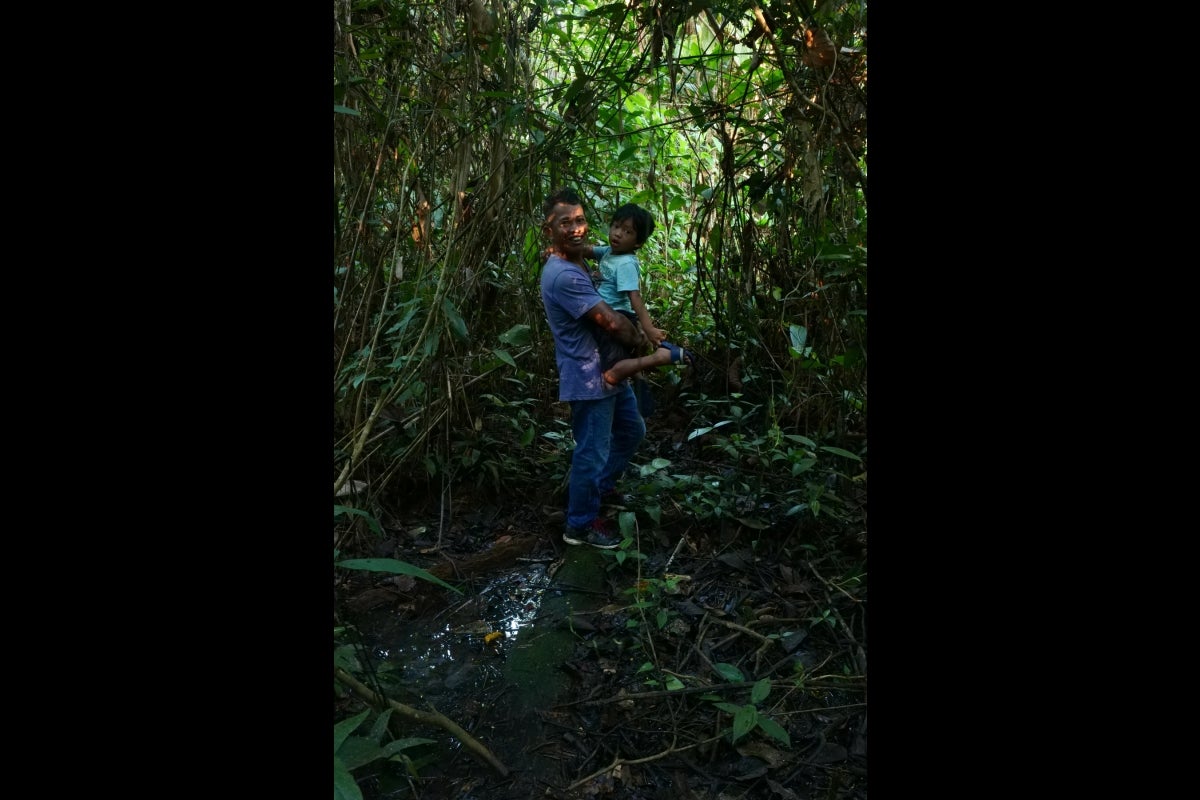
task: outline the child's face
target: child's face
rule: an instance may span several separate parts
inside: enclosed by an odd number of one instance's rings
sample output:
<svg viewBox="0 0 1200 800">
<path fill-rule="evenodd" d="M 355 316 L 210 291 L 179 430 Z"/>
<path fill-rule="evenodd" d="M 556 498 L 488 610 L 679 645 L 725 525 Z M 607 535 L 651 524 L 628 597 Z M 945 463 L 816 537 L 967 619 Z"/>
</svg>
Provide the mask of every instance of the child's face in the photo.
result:
<svg viewBox="0 0 1200 800">
<path fill-rule="evenodd" d="M 609 242 L 613 253 L 622 254 L 633 252 L 638 247 L 637 233 L 631 218 L 618 221 L 614 221 L 610 224 L 609 235 Z"/>
</svg>

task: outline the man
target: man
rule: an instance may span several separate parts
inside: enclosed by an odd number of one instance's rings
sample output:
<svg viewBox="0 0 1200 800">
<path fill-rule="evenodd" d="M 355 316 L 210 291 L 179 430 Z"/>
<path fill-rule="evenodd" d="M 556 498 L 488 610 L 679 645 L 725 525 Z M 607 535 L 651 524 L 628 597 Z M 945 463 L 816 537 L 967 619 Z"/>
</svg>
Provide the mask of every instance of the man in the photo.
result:
<svg viewBox="0 0 1200 800">
<path fill-rule="evenodd" d="M 637 326 L 602 300 L 584 263 L 588 225 L 579 195 L 572 189 L 558 189 L 547 198 L 543 206 L 544 232 L 551 241 L 541 278 L 541 295 L 554 340 L 559 382 L 559 400 L 569 402 L 575 446 L 568 485 L 568 503 L 564 541 L 571 545 L 587 544 L 603 549 L 615 549 L 621 540 L 599 514 L 602 496 L 615 491 L 615 485 L 647 432 L 632 388 L 628 380 L 612 385 L 605 381 L 596 337 L 606 334 L 639 351 L 646 349 L 647 339 Z"/>
</svg>

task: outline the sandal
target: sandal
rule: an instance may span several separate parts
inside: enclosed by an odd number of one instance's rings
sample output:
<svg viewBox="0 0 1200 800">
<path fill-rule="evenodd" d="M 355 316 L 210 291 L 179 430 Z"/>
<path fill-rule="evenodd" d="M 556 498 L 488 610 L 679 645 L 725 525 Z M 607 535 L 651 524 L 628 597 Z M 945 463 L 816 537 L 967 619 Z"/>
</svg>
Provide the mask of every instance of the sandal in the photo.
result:
<svg viewBox="0 0 1200 800">
<path fill-rule="evenodd" d="M 687 366 L 694 367 L 696 362 L 694 353 L 664 340 L 659 345 L 659 349 L 667 349 L 671 356 L 671 364 L 683 363 Z"/>
</svg>

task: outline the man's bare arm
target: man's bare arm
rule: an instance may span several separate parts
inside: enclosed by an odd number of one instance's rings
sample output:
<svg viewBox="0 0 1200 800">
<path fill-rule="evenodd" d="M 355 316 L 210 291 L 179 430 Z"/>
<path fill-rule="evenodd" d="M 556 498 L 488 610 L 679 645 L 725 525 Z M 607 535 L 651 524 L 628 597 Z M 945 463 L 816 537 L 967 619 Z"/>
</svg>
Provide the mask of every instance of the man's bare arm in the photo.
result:
<svg viewBox="0 0 1200 800">
<path fill-rule="evenodd" d="M 624 315 L 615 311 L 605 302 L 601 301 L 587 312 L 586 316 L 605 332 L 624 345 L 641 350 L 647 347 L 648 341 L 640 329 L 636 326 Z"/>
</svg>

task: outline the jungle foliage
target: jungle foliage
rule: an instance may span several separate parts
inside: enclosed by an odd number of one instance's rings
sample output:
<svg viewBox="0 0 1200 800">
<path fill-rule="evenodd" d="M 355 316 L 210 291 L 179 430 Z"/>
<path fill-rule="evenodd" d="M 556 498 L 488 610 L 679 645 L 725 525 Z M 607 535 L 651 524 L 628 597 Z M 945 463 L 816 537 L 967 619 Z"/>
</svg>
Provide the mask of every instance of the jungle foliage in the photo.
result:
<svg viewBox="0 0 1200 800">
<path fill-rule="evenodd" d="M 470 482 L 499 489 L 538 472 L 544 433 L 559 430 L 553 350 L 538 294 L 540 202 L 554 186 L 573 184 L 587 200 L 594 241 L 604 241 L 608 211 L 630 200 L 651 209 L 659 226 L 642 252 L 646 300 L 659 325 L 703 355 L 702 388 L 716 397 L 738 392 L 770 409 L 769 421 L 790 432 L 865 451 L 866 359 L 866 3 L 638 2 L 471 0 L 336 0 L 334 8 L 334 492 L 362 486 L 371 500 L 407 481 Z"/>
<path fill-rule="evenodd" d="M 682 412 L 689 441 L 712 457 L 687 468 L 647 455 L 638 491 L 650 499 L 676 499 L 700 518 L 732 519 L 761 530 L 776 521 L 760 514 L 768 499 L 779 516 L 829 517 L 865 535 L 865 509 L 833 488 L 851 484 L 865 498 L 867 443 L 867 3 L 835 0 L 334 0 L 333 373 L 335 518 L 378 529 L 404 495 L 463 487 L 500 495 L 564 481 L 570 450 L 569 410 L 558 401 L 554 348 L 540 299 L 541 202 L 552 189 L 569 184 L 585 198 L 593 242 L 604 243 L 610 211 L 629 201 L 652 210 L 657 229 L 640 253 L 645 300 L 657 324 L 701 357 L 692 374 L 669 373 L 669 404 Z M 764 688 L 747 703 L 722 709 L 738 716 L 735 738 L 758 728 L 781 738 L 755 706 L 766 697 Z M 366 759 L 403 754 L 376 749 L 345 758 L 344 787 L 353 796 L 349 770 Z M 335 526 L 335 555 L 353 556 L 352 525 Z M 362 719 L 335 731 L 335 756 Z M 861 563 L 837 566 L 859 586 Z M 852 624 L 839 623 L 849 641 L 866 636 Z"/>
</svg>

